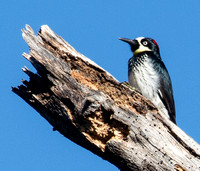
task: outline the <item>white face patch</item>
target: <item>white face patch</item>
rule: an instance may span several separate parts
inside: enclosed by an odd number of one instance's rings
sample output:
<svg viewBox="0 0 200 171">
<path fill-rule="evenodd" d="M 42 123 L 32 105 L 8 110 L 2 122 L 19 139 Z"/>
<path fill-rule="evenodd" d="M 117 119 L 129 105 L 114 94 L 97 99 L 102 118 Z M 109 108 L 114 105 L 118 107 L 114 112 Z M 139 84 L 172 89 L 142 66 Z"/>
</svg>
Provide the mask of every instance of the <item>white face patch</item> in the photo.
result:
<svg viewBox="0 0 200 171">
<path fill-rule="evenodd" d="M 144 37 L 139 37 L 135 39 L 137 40 L 139 44 L 139 48 L 136 50 L 135 50 L 134 54 L 136 54 L 147 51 L 151 51 L 148 47 L 144 46 L 141 42 L 142 39 L 144 39 Z"/>
</svg>

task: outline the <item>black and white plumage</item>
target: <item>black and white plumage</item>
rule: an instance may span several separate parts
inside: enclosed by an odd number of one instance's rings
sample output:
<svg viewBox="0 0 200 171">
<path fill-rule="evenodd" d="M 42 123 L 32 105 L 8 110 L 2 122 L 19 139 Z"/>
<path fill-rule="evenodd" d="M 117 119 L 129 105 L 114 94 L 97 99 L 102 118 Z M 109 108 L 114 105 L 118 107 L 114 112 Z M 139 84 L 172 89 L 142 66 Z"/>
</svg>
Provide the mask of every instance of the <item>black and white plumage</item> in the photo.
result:
<svg viewBox="0 0 200 171">
<path fill-rule="evenodd" d="M 136 39 L 118 38 L 121 40 L 128 43 L 131 47 L 133 53 L 133 57 L 129 59 L 128 66 L 128 72 L 129 84 L 139 90 L 143 96 L 151 100 L 166 117 L 176 124 L 175 106 L 172 87 L 171 80 L 168 72 L 160 56 L 159 46 L 154 39 L 148 38 L 140 37 Z"/>
</svg>

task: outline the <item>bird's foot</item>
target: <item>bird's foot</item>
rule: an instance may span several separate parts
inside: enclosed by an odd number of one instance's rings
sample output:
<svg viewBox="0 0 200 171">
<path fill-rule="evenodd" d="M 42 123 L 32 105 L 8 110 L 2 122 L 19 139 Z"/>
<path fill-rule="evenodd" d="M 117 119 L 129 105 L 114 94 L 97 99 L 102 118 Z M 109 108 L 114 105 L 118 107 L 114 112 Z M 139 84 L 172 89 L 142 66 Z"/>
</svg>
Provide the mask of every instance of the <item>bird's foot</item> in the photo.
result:
<svg viewBox="0 0 200 171">
<path fill-rule="evenodd" d="M 135 91 L 141 94 L 141 92 L 136 88 L 130 85 L 128 82 L 125 81 L 120 84 L 132 90 L 133 91 Z"/>
</svg>

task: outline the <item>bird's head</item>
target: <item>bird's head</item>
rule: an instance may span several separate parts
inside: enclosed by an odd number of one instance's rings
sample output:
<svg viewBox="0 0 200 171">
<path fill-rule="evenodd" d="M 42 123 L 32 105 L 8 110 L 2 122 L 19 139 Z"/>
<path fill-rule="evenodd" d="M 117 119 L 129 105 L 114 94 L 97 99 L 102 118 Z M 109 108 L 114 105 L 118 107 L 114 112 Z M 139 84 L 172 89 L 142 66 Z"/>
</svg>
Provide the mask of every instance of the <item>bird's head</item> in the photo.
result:
<svg viewBox="0 0 200 171">
<path fill-rule="evenodd" d="M 139 37 L 135 39 L 121 38 L 118 39 L 121 40 L 127 43 L 131 46 L 131 49 L 134 55 L 144 52 L 149 52 L 149 51 L 154 53 L 156 55 L 160 55 L 159 48 L 158 44 L 157 43 L 154 39 L 142 37 Z"/>
</svg>

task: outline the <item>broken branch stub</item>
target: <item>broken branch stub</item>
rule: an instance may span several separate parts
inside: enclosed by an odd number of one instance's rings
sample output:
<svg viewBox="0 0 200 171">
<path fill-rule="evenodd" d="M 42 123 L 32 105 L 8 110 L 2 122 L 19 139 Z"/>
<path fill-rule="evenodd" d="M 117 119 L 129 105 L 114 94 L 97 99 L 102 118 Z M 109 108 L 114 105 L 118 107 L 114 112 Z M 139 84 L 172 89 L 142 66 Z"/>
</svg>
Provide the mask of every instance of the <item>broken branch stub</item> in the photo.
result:
<svg viewBox="0 0 200 171">
<path fill-rule="evenodd" d="M 170 121 L 163 118 L 152 103 L 147 99 L 141 96 L 139 93 L 120 83 L 110 74 L 102 68 L 86 57 L 78 52 L 64 40 L 53 32 L 49 27 L 45 25 L 41 27 L 38 35 L 35 35 L 31 27 L 27 25 L 25 29 L 22 30 L 24 38 L 30 48 L 29 54 L 24 53 L 23 56 L 30 61 L 37 71 L 37 74 L 31 72 L 27 67 L 22 70 L 30 77 L 29 81 L 22 80 L 23 85 L 11 89 L 41 114 L 53 127 L 56 130 L 71 140 L 117 166 L 121 170 L 200 170 L 200 147 L 196 142 Z"/>
</svg>

